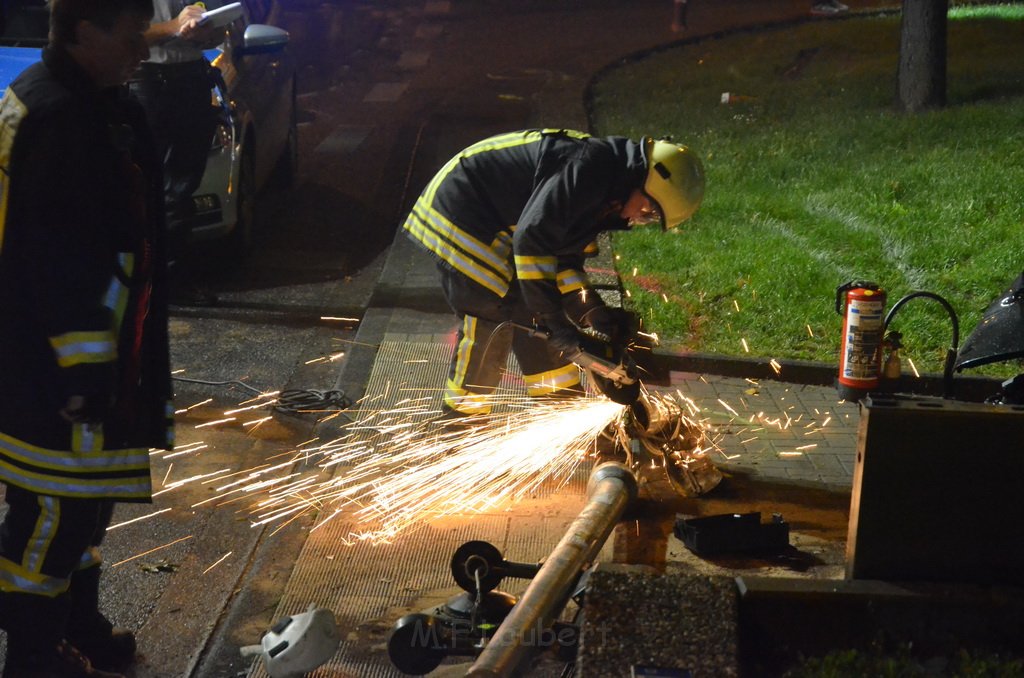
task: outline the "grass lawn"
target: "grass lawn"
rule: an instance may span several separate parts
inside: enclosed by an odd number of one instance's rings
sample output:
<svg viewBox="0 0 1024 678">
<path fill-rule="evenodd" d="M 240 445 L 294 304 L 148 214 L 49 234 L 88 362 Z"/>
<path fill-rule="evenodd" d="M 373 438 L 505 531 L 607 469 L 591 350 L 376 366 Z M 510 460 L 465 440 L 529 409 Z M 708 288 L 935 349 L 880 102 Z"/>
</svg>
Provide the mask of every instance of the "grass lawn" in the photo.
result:
<svg viewBox="0 0 1024 678">
<path fill-rule="evenodd" d="M 674 233 L 645 230 L 616 235 L 614 245 L 632 306 L 661 337 L 666 348 L 835 362 L 842 320 L 834 311 L 835 288 L 850 280 L 874 280 L 889 292 L 889 306 L 911 291 L 926 290 L 945 297 L 959 314 L 962 344 L 989 305 L 1024 268 L 1024 5 L 954 9 L 950 16 L 948 42 L 948 107 L 909 117 L 894 108 L 899 38 L 899 15 L 810 21 L 785 28 L 746 32 L 669 47 L 609 69 L 591 87 L 592 130 L 599 135 L 667 135 L 694 148 L 704 160 L 709 182 L 705 202 L 693 220 Z M 921 372 L 938 372 L 953 336 L 948 315 L 938 303 L 919 298 L 902 308 L 890 327 L 904 333 L 905 354 Z M 1020 364 L 987 367 L 988 374 L 1017 374 Z M 720 103 L 725 91 L 745 98 L 735 104 Z"/>
</svg>

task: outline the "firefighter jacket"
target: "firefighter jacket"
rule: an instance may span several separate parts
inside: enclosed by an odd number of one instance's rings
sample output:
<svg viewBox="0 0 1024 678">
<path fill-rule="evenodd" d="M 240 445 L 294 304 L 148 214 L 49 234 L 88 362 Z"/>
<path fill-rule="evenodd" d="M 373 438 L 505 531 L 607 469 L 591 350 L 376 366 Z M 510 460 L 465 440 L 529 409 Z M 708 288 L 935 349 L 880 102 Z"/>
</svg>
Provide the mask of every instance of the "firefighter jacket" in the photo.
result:
<svg viewBox="0 0 1024 678">
<path fill-rule="evenodd" d="M 173 441 L 164 258 L 161 170 L 140 108 L 125 98 L 122 88 L 100 89 L 64 51 L 46 48 L 41 62 L 28 67 L 9 87 L 0 103 L 0 440 L 0 480 L 43 495 L 144 501 L 151 499 L 149 448 L 170 448 Z M 60 414 L 72 395 L 84 396 L 97 413 L 97 423 L 72 423 Z"/>
<path fill-rule="evenodd" d="M 641 187 L 647 170 L 640 143 L 619 137 L 598 138 L 570 130 L 526 130 L 494 136 L 466 148 L 441 168 L 418 199 L 403 227 L 409 235 L 447 266 L 498 297 L 505 297 L 516 280 L 526 307 L 537 315 L 561 311 L 563 296 L 588 286 L 583 270 L 584 258 L 601 231 L 626 229 L 628 224 L 618 213 L 634 189 Z"/>
</svg>

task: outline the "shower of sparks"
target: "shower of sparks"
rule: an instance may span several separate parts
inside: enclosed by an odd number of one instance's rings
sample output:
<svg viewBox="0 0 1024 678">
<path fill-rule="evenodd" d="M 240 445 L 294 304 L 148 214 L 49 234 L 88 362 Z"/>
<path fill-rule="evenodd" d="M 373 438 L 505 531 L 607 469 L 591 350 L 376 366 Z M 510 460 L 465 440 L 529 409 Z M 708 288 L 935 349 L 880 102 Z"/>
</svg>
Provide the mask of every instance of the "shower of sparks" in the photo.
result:
<svg viewBox="0 0 1024 678">
<path fill-rule="evenodd" d="M 908 357 L 908 362 L 911 369 L 914 374 L 915 377 L 919 378 L 920 374 L 917 369 L 913 362 L 913 360 Z"/>
<path fill-rule="evenodd" d="M 327 356 L 323 356 L 305 362 L 304 365 L 309 365 L 321 362 L 333 362 L 340 359 L 346 355 L 344 351 Z"/>
<path fill-rule="evenodd" d="M 215 420 L 194 426 L 196 427 L 193 428 L 197 429 L 210 427 L 230 422 L 235 421 L 235 417 L 228 417 L 216 420 Z"/>
<path fill-rule="evenodd" d="M 182 414 L 187 412 L 193 409 L 213 402 L 213 398 L 207 398 L 207 399 L 194 404 L 182 409 L 176 410 L 174 414 Z"/>
<path fill-rule="evenodd" d="M 321 470 L 337 470 L 328 481 L 302 473 L 284 479 L 265 469 L 218 488 L 222 499 L 234 494 L 248 494 L 258 487 L 266 497 L 250 507 L 250 519 L 257 525 L 288 519 L 314 509 L 326 516 L 318 527 L 349 509 L 360 528 L 349 536 L 350 541 L 367 540 L 380 544 L 438 517 L 500 510 L 536 492 L 543 485 L 561 486 L 570 479 L 602 430 L 622 414 L 624 406 L 599 398 L 544 402 L 511 398 L 504 413 L 482 417 L 479 424 L 448 430 L 428 420 L 418 422 L 409 415 L 423 412 L 424 404 L 400 403 L 392 410 L 380 410 L 351 425 L 349 433 L 316 449 L 305 451 Z"/>
<path fill-rule="evenodd" d="M 233 551 L 229 551 L 216 561 L 200 573 L 204 575 L 213 569 L 222 562 L 232 555 Z"/>
<path fill-rule="evenodd" d="M 143 520 L 145 520 L 172 510 L 171 508 L 166 508 L 148 514 L 114 524 L 110 525 L 106 528 L 108 531 L 133 523 Z"/>
<path fill-rule="evenodd" d="M 177 544 L 187 540 L 192 539 L 194 535 L 189 535 L 171 542 L 135 555 L 112 564 L 111 567 L 117 567 L 123 564 Z"/>
<path fill-rule="evenodd" d="M 525 497 L 559 488 L 573 478 L 581 463 L 594 454 L 596 440 L 611 424 L 621 433 L 626 407 L 598 397 L 549 402 L 504 392 L 493 396 L 494 413 L 462 427 L 444 427 L 439 421 L 436 394 L 424 394 L 422 390 L 390 385 L 384 392 L 362 400 L 344 414 L 349 418 L 333 439 L 310 438 L 286 450 L 277 451 L 252 469 L 223 468 L 169 482 L 171 466 L 155 496 L 192 484 L 209 486 L 210 495 L 191 505 L 234 506 L 254 525 L 286 524 L 302 516 L 317 515 L 316 529 L 337 518 L 353 525 L 343 542 L 387 543 L 440 517 L 506 510 Z M 786 430 L 799 421 L 782 412 L 772 415 L 757 411 L 740 395 L 738 404 L 743 413 L 721 398 L 717 402 L 725 411 L 702 407 L 678 390 L 672 397 L 687 422 L 699 430 L 698 453 L 716 453 L 728 461 L 741 455 L 726 453 L 717 445 L 723 434 L 732 433 L 742 446 L 760 439 L 759 431 Z M 261 394 L 223 413 L 224 418 L 194 427 L 199 428 L 236 421 L 230 414 L 273 407 L 277 392 Z M 180 455 L 196 455 L 208 445 L 200 441 L 168 451 L 153 450 L 162 461 Z M 827 416 L 822 423 L 800 423 L 809 435 L 821 431 L 833 417 Z M 807 445 L 777 455 L 799 456 L 816 445 Z M 242 423 L 244 427 L 260 426 L 269 416 Z M 781 367 L 774 359 L 772 365 L 777 373 Z M 747 392 L 757 401 L 755 389 Z"/>
<path fill-rule="evenodd" d="M 718 402 L 731 412 L 734 416 L 739 417 L 739 413 L 735 409 L 722 399 L 718 399 Z"/>
<path fill-rule="evenodd" d="M 278 403 L 279 390 L 262 394 L 255 398 L 240 403 L 238 408 L 227 410 L 223 413 L 228 416 L 243 412 L 272 406 Z"/>
<path fill-rule="evenodd" d="M 781 369 L 782 369 L 781 365 L 777 360 L 773 358 L 769 363 L 774 372 L 778 375 L 781 374 Z"/>
<path fill-rule="evenodd" d="M 161 459 L 169 459 L 180 456 L 191 455 L 209 447 L 207 444 L 200 442 L 184 446 L 180 446 L 169 452 L 165 450 L 155 450 L 152 454 L 159 455 Z"/>
<path fill-rule="evenodd" d="M 221 469 L 212 473 L 204 474 L 200 474 L 179 480 L 169 484 L 164 489 L 152 493 L 153 498 L 154 497 L 158 496 L 181 486 L 213 476 L 218 476 L 223 475 L 229 472 L 229 469 Z"/>
</svg>

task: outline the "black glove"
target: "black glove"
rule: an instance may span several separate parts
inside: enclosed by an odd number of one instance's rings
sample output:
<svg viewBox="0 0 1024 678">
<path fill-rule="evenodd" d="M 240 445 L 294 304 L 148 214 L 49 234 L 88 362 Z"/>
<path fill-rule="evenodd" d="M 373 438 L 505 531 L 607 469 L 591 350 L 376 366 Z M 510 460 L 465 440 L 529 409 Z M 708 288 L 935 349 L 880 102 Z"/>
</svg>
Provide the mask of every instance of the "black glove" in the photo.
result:
<svg viewBox="0 0 1024 678">
<path fill-rule="evenodd" d="M 609 342 L 614 346 L 623 346 L 636 336 L 640 325 L 638 317 L 629 311 L 618 307 L 610 307 L 602 304 L 591 309 L 581 319 L 583 325 L 589 327 L 608 338 Z"/>
<path fill-rule="evenodd" d="M 557 354 L 570 361 L 581 351 L 579 334 L 576 328 L 561 311 L 539 315 L 540 325 L 548 331 L 548 345 Z"/>
</svg>

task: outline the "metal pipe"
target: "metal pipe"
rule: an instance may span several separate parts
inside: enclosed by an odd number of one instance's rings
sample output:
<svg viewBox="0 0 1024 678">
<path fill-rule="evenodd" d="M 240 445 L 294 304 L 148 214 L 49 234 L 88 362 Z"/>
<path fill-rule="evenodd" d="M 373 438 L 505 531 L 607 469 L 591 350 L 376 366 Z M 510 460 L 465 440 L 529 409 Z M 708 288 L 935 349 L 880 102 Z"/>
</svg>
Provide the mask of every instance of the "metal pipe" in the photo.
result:
<svg viewBox="0 0 1024 678">
<path fill-rule="evenodd" d="M 671 434 L 672 430 L 678 429 L 685 416 L 679 403 L 669 398 L 659 397 L 649 393 L 642 393 L 635 403 L 631 404 L 631 411 L 640 433 L 649 436 L 654 436 L 667 431 Z"/>
<path fill-rule="evenodd" d="M 473 678 L 511 677 L 560 613 L 572 595 L 572 589 L 582 570 L 599 552 L 630 501 L 636 496 L 637 484 L 634 475 L 625 465 L 617 462 L 607 462 L 599 465 L 592 473 L 588 483 L 588 502 L 537 573 L 526 590 L 496 631 L 466 675 Z"/>
</svg>

